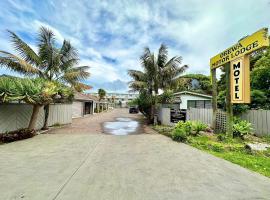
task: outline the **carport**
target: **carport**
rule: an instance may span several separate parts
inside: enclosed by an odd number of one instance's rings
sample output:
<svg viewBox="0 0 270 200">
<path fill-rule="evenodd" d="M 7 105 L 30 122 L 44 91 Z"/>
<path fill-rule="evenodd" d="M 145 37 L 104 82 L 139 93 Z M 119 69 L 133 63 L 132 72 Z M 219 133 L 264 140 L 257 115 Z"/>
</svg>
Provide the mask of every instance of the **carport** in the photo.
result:
<svg viewBox="0 0 270 200">
<path fill-rule="evenodd" d="M 80 93 L 75 93 L 74 100 L 72 106 L 72 118 L 76 118 L 83 117 L 87 115 L 93 114 L 94 110 L 94 100 L 87 96 L 87 95 Z"/>
</svg>

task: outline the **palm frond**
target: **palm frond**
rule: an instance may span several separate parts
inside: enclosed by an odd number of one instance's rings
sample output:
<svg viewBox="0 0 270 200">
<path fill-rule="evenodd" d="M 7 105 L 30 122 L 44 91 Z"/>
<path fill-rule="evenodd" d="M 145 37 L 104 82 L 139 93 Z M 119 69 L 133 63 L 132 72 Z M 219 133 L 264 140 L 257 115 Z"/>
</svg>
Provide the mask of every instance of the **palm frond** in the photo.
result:
<svg viewBox="0 0 270 200">
<path fill-rule="evenodd" d="M 39 57 L 43 62 L 44 60 L 47 65 L 43 66 L 42 64 L 41 67 L 47 67 L 52 65 L 53 59 L 53 55 L 55 50 L 54 45 L 55 47 L 55 37 L 54 32 L 47 28 L 42 26 L 40 29 L 38 37 Z"/>
<path fill-rule="evenodd" d="M 168 50 L 166 45 L 162 44 L 159 49 L 157 61 L 158 66 L 161 68 L 163 68 L 165 65 L 167 61 L 168 55 Z"/>
<path fill-rule="evenodd" d="M 77 50 L 73 47 L 69 41 L 65 40 L 64 39 L 62 46 L 60 50 L 60 54 L 62 55 L 61 57 L 61 61 L 63 62 L 67 62 L 69 60 L 78 60 L 78 54 Z"/>
<path fill-rule="evenodd" d="M 71 84 L 74 89 L 79 92 L 82 92 L 83 91 L 92 89 L 92 86 L 79 82 L 72 82 Z"/>
<path fill-rule="evenodd" d="M 61 63 L 59 67 L 60 70 L 65 71 L 71 68 L 78 63 L 78 59 L 74 58 L 72 59 L 70 59 L 63 62 L 63 60 Z"/>
<path fill-rule="evenodd" d="M 172 58 L 165 64 L 164 68 L 165 68 L 166 71 L 166 68 L 171 68 L 175 69 L 179 67 L 179 66 L 182 62 L 182 57 L 180 56 L 176 56 Z"/>
<path fill-rule="evenodd" d="M 147 88 L 147 83 L 143 81 L 132 81 L 130 82 L 129 83 L 129 88 L 130 88 L 134 91 L 140 91 Z"/>
<path fill-rule="evenodd" d="M 143 81 L 144 80 L 145 82 L 145 73 L 141 72 L 143 71 L 135 70 L 128 70 L 128 75 L 132 77 L 134 80 L 139 81 Z"/>
<path fill-rule="evenodd" d="M 77 81 L 79 81 L 87 79 L 90 75 L 91 74 L 87 71 L 89 68 L 89 66 L 82 66 L 78 67 L 72 68 L 66 71 L 62 77 L 62 79 L 68 82 Z"/>
<path fill-rule="evenodd" d="M 10 53 L 4 51 L 0 51 L 1 54 L 3 54 L 3 56 L 0 56 L 0 65 L 4 66 L 10 69 L 11 70 L 28 75 L 32 75 L 39 74 L 40 72 L 39 70 L 27 62 L 23 59 L 17 56 Z"/>
<path fill-rule="evenodd" d="M 24 60 L 29 63 L 36 66 L 40 65 L 41 61 L 39 57 L 33 49 L 29 46 L 13 32 L 8 30 L 8 31 L 10 34 L 11 40 L 15 49 Z"/>
</svg>

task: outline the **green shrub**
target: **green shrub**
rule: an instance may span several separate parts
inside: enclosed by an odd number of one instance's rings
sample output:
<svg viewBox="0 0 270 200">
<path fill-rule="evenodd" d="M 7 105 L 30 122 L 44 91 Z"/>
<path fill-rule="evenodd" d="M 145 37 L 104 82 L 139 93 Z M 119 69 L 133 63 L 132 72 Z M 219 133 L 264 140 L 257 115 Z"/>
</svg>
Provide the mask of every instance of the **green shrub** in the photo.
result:
<svg viewBox="0 0 270 200">
<path fill-rule="evenodd" d="M 176 124 L 175 128 L 179 128 L 184 130 L 187 134 L 188 135 L 190 135 L 192 130 L 192 122 L 190 121 L 182 122 L 184 121 L 180 121 Z"/>
<path fill-rule="evenodd" d="M 220 141 L 226 141 L 227 139 L 227 135 L 225 134 L 218 134 L 217 136 L 217 140 Z"/>
<path fill-rule="evenodd" d="M 252 131 L 252 124 L 245 120 L 237 120 L 233 125 L 233 137 L 238 137 L 242 139 L 244 139 L 244 136 L 251 133 Z"/>
<path fill-rule="evenodd" d="M 207 125 L 199 121 L 194 121 L 192 124 L 192 130 L 194 130 L 196 134 L 199 134 L 200 131 L 204 131 L 209 127 Z"/>
<path fill-rule="evenodd" d="M 20 129 L 20 130 L 13 131 L 1 134 L 0 135 L 0 141 L 4 143 L 7 143 L 19 140 L 21 140 L 25 139 L 30 138 L 36 135 L 36 134 L 35 130 L 24 129 Z"/>
<path fill-rule="evenodd" d="M 183 128 L 175 128 L 172 133 L 172 138 L 174 141 L 185 142 L 187 141 L 187 136 L 188 136 L 186 132 Z"/>
</svg>

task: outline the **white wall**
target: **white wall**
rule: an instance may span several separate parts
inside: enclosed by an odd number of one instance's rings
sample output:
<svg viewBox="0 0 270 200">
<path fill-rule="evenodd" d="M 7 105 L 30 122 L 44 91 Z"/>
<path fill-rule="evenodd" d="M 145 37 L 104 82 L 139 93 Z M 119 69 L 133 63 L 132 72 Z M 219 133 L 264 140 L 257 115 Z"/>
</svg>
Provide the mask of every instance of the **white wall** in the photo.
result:
<svg viewBox="0 0 270 200">
<path fill-rule="evenodd" d="M 190 100 L 211 100 L 211 99 L 203 97 L 193 95 L 187 94 L 180 94 L 182 95 L 178 95 L 176 96 L 180 96 L 181 100 L 180 107 L 180 109 L 187 109 L 187 101 Z"/>
<path fill-rule="evenodd" d="M 84 102 L 76 101 L 75 100 L 72 104 L 72 118 L 76 118 L 83 117 L 83 114 Z"/>
<path fill-rule="evenodd" d="M 33 106 L 26 104 L 0 104 L 0 133 L 16 130 L 27 127 L 32 113 Z M 48 125 L 51 126 L 57 123 L 61 124 L 65 124 L 72 123 L 72 108 L 71 104 L 54 104 L 50 105 L 50 113 L 48 119 Z M 36 125 L 36 129 L 41 129 L 44 123 L 44 111 L 43 107 L 41 107 L 39 112 L 38 119 Z"/>
<path fill-rule="evenodd" d="M 171 118 L 170 108 L 164 108 L 160 107 L 158 111 L 158 121 L 160 121 L 162 125 L 170 125 L 171 123 L 170 116 Z"/>
</svg>

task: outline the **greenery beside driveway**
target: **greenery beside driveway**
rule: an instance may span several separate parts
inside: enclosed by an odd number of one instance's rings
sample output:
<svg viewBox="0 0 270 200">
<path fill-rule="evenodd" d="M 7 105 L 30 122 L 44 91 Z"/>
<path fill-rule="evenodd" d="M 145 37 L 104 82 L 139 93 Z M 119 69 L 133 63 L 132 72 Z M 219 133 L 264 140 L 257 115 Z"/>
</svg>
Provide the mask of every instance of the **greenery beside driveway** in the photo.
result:
<svg viewBox="0 0 270 200">
<path fill-rule="evenodd" d="M 186 143 L 196 148 L 207 152 L 211 154 L 229 161 L 251 170 L 259 173 L 268 177 L 270 177 L 270 149 L 260 152 L 256 151 L 251 151 L 245 148 L 245 145 L 250 142 L 259 142 L 270 143 L 270 137 L 265 137 L 261 138 L 250 135 L 243 140 L 239 138 L 223 137 L 225 135 L 215 134 L 210 134 L 200 135 L 195 136 L 190 136 L 192 135 L 187 136 Z M 159 126 L 153 126 L 153 129 L 159 133 L 171 137 L 174 129 L 174 127 L 157 125 Z"/>
<path fill-rule="evenodd" d="M 79 61 L 77 50 L 73 47 L 69 41 L 64 40 L 60 48 L 57 44 L 56 38 L 52 30 L 45 27 L 40 27 L 37 39 L 37 52 L 33 49 L 25 42 L 18 36 L 14 32 L 9 31 L 11 38 L 11 43 L 13 44 L 14 48 L 18 55 L 13 54 L 5 51 L 0 50 L 0 67 L 5 67 L 10 70 L 14 71 L 28 77 L 33 78 L 39 77 L 41 79 L 52 82 L 53 81 L 67 86 L 71 86 L 74 90 L 81 91 L 92 88 L 91 87 L 81 82 L 86 79 L 91 75 L 88 71 L 89 67 L 87 66 L 76 66 Z M 45 116 L 44 125 L 42 129 L 48 129 L 49 104 L 50 102 L 46 103 L 48 104 L 44 104 Z"/>
</svg>

